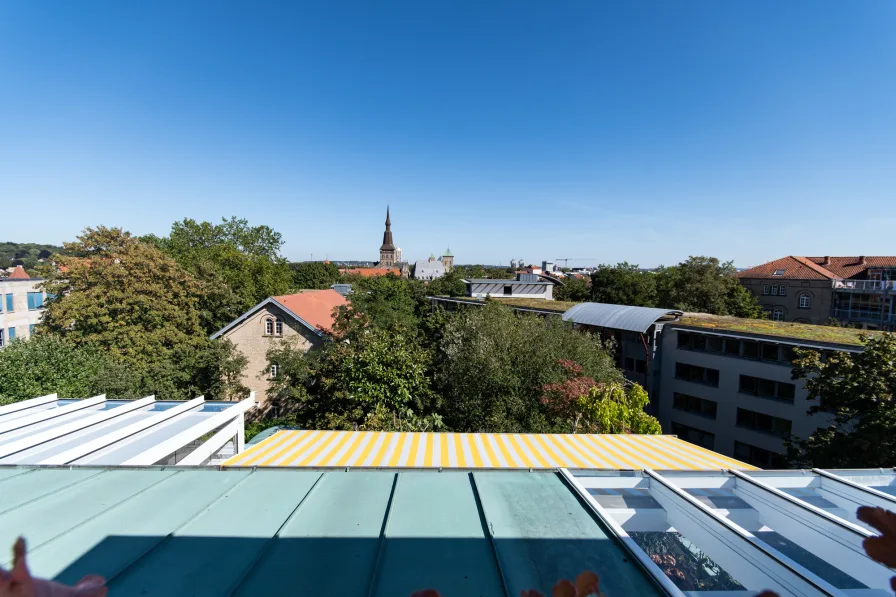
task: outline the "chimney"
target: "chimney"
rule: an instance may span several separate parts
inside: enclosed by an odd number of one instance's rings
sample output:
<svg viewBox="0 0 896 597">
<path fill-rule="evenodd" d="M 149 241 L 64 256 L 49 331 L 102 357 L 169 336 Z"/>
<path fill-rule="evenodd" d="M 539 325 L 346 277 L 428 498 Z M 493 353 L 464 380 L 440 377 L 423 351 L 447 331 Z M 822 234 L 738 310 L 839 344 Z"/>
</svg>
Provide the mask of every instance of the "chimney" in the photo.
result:
<svg viewBox="0 0 896 597">
<path fill-rule="evenodd" d="M 822 265 L 830 265 L 830 256 L 824 256 Z"/>
<path fill-rule="evenodd" d="M 859 259 L 859 264 L 864 265 L 866 264 L 866 257 L 864 256 L 860 256 Z"/>
</svg>

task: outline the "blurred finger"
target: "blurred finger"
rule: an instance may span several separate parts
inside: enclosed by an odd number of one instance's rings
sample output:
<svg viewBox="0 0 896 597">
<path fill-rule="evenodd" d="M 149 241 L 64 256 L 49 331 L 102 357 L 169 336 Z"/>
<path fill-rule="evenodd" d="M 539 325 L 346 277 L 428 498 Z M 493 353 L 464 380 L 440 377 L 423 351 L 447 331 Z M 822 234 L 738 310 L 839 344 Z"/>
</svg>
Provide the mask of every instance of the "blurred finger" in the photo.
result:
<svg viewBox="0 0 896 597">
<path fill-rule="evenodd" d="M 584 597 L 588 595 L 599 595 L 599 577 L 594 573 L 590 571 L 584 571 L 577 577 L 575 587 L 577 597 Z"/>
<path fill-rule="evenodd" d="M 553 591 L 553 597 L 576 597 L 576 589 L 574 585 L 567 580 L 561 580 L 554 586 Z"/>
<path fill-rule="evenodd" d="M 867 538 L 863 541 L 863 546 L 867 555 L 873 560 L 886 566 L 892 568 L 896 568 L 896 541 L 885 537 L 873 537 Z"/>
<path fill-rule="evenodd" d="M 13 549 L 13 565 L 9 577 L 9 583 L 23 583 L 30 578 L 26 562 L 26 545 L 23 538 L 19 537 L 14 544 Z"/>
<path fill-rule="evenodd" d="M 857 518 L 861 521 L 878 530 L 884 535 L 888 535 L 896 539 L 896 514 L 878 507 L 861 506 L 857 511 Z"/>
</svg>

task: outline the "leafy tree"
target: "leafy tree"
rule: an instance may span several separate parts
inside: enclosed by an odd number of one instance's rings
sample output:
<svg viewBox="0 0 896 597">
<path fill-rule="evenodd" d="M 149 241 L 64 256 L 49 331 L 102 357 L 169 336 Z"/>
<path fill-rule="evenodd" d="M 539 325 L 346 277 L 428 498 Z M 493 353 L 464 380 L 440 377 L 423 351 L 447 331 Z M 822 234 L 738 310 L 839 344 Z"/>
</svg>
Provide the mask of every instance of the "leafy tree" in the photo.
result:
<svg viewBox="0 0 896 597">
<path fill-rule="evenodd" d="M 568 371 L 560 364 L 564 360 L 572 361 L 582 368 L 582 374 L 600 383 L 621 382 L 621 375 L 598 339 L 585 333 L 573 330 L 558 318 L 545 319 L 535 316 L 518 316 L 510 309 L 500 304 L 488 303 L 484 307 L 460 311 L 447 320 L 435 359 L 436 390 L 442 395 L 444 402 L 441 411 L 448 427 L 460 431 L 504 431 L 521 432 L 568 431 L 568 423 L 542 401 L 544 386 L 568 380 Z"/>
<path fill-rule="evenodd" d="M 430 282 L 427 288 L 427 293 L 434 296 L 447 296 L 451 297 L 462 296 L 466 295 L 466 285 L 463 281 L 462 271 L 456 268 L 454 268 L 442 276 Z"/>
<path fill-rule="evenodd" d="M 332 263 L 316 262 L 300 262 L 298 263 L 290 263 L 290 267 L 293 273 L 293 282 L 295 287 L 301 289 L 328 289 L 340 279 L 340 273 L 338 267 Z"/>
<path fill-rule="evenodd" d="M 664 308 L 723 315 L 732 315 L 742 317 L 761 317 L 761 310 L 755 298 L 737 282 L 735 269 L 732 262 L 721 263 L 714 257 L 692 257 L 676 266 L 659 268 L 656 274 L 657 305 Z"/>
<path fill-rule="evenodd" d="M 280 366 L 278 377 L 272 383 L 272 392 L 278 401 L 290 403 L 291 411 L 301 425 L 316 428 L 342 429 L 421 431 L 441 427 L 441 419 L 435 411 L 437 401 L 427 374 L 432 355 L 412 336 L 371 326 L 348 342 L 330 342 L 306 355 L 286 341 L 270 349 L 269 359 Z"/>
<path fill-rule="evenodd" d="M 651 307 L 656 306 L 656 284 L 655 275 L 649 272 L 640 271 L 638 265 L 622 262 L 614 266 L 608 265 L 601 265 L 591 274 L 591 300 L 602 303 Z"/>
<path fill-rule="evenodd" d="M 170 398 L 187 398 L 202 393 L 210 397 L 226 397 L 221 384 L 222 375 L 240 366 L 242 362 L 229 343 L 220 344 L 209 340 L 199 324 L 198 296 L 202 287 L 172 259 L 120 229 L 100 227 L 87 228 L 75 243 L 65 243 L 66 256 L 56 256 L 59 269 L 49 268 L 43 288 L 56 297 L 48 300 L 38 334 L 55 334 L 76 346 L 93 346 L 105 351 L 136 375 L 143 390 Z M 231 386 L 238 393 L 243 388 Z"/>
<path fill-rule="evenodd" d="M 558 300 L 576 302 L 581 302 L 589 300 L 591 291 L 585 278 L 565 277 L 562 284 L 555 285 L 554 290 L 554 298 Z"/>
<path fill-rule="evenodd" d="M 53 335 L 40 335 L 28 341 L 16 340 L 0 351 L 0 405 L 55 393 L 61 398 L 84 398 L 105 393 L 108 398 L 129 399 L 137 397 L 138 382 L 125 367 L 111 359 L 108 353 L 91 346 L 78 346 Z"/>
<path fill-rule="evenodd" d="M 382 276 L 357 279 L 353 284 L 353 291 L 349 296 L 349 305 L 341 307 L 334 324 L 335 331 L 339 334 L 352 334 L 370 325 L 386 329 L 400 329 L 413 335 L 419 324 L 419 314 L 424 307 L 425 286 L 416 281 L 404 280 L 392 274 Z"/>
<path fill-rule="evenodd" d="M 883 334 L 873 337 L 863 337 L 864 349 L 858 353 L 834 352 L 825 360 L 817 351 L 809 350 L 798 351 L 798 359 L 794 361 L 793 379 L 804 379 L 809 400 L 817 401 L 807 410 L 810 416 L 825 414 L 833 419 L 829 425 L 816 431 L 808 439 L 791 438 L 787 440 L 789 461 L 795 466 L 824 468 L 889 467 L 896 459 L 896 334 Z"/>
<path fill-rule="evenodd" d="M 266 226 L 250 226 L 246 220 L 233 217 L 218 224 L 185 219 L 173 225 L 167 238 L 145 237 L 145 241 L 153 243 L 199 280 L 204 290 L 198 295 L 200 300 L 201 323 L 205 333 L 212 333 L 267 297 L 287 293 L 293 286 L 293 274 L 288 263 L 280 254 L 283 243 L 280 234 Z"/>
</svg>

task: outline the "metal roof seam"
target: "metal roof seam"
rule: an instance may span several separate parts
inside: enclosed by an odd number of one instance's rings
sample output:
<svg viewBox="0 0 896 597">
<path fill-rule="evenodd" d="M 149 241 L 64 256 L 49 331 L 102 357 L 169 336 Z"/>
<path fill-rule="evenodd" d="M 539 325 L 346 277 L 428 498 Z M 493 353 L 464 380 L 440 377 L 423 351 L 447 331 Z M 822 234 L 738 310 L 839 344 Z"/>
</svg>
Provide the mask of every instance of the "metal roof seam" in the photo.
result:
<svg viewBox="0 0 896 597">
<path fill-rule="evenodd" d="M 223 499 L 231 492 L 235 490 L 248 480 L 254 473 L 250 472 L 232 486 L 226 489 L 222 493 L 212 500 L 199 512 L 192 517 L 188 518 L 145 551 L 114 574 L 109 576 L 106 581 L 106 585 L 111 587 L 112 583 L 117 579 L 121 578 L 125 573 L 135 567 L 141 559 L 156 551 L 169 542 L 178 531 L 195 520 L 208 512 L 212 507 Z M 126 502 L 135 496 L 130 496 Z"/>
<path fill-rule="evenodd" d="M 859 484 L 844 478 L 823 469 L 819 469 L 811 469 L 811 471 L 821 476 L 854 489 L 888 502 L 891 502 L 894 510 L 896 510 L 896 497 L 890 495 L 870 487 Z"/>
<path fill-rule="evenodd" d="M 386 505 L 386 509 L 378 538 L 377 551 L 368 586 L 367 597 L 375 597 L 386 540 L 393 503 L 400 479 L 401 472 L 395 472 L 389 498 Z"/>
<path fill-rule="evenodd" d="M 482 525 L 484 535 L 486 535 L 488 539 L 491 551 L 505 597 L 511 597 L 507 578 L 501 565 L 497 547 L 495 542 L 493 525 L 489 521 L 487 513 L 476 483 L 476 473 L 471 471 L 468 475 L 473 492 L 474 501 L 477 507 Z"/>
<path fill-rule="evenodd" d="M 286 516 L 274 534 L 266 539 L 264 547 L 257 553 L 250 565 L 245 568 L 242 575 L 231 587 L 227 592 L 228 595 L 235 595 L 241 587 L 251 575 L 257 564 L 262 561 L 272 546 L 279 537 L 284 528 L 292 519 L 309 497 L 327 473 L 320 473 L 312 485 L 301 499 L 296 505 L 288 516 Z"/>
<path fill-rule="evenodd" d="M 76 486 L 97 476 L 105 472 L 104 470 L 100 470 L 96 474 L 88 476 L 61 487 L 56 487 L 47 493 L 32 497 L 28 502 L 23 502 L 5 510 L 0 510 L 0 515 L 12 512 L 17 509 L 44 498 L 53 495 L 63 489 L 67 489 Z M 19 477 L 19 475 L 14 475 L 8 479 Z M 8 480 L 4 478 L 1 482 Z"/>
</svg>

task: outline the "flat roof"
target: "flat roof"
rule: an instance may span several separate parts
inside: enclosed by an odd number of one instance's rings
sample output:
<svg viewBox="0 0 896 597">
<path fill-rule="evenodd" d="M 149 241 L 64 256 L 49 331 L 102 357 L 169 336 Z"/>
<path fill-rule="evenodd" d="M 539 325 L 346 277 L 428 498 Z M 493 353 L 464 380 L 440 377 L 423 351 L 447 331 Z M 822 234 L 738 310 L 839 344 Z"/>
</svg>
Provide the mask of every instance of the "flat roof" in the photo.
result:
<svg viewBox="0 0 896 597">
<path fill-rule="evenodd" d="M 177 453 L 177 459 L 196 457 L 198 465 L 208 460 L 233 439 L 243 436 L 242 414 L 255 406 L 254 395 L 241 402 L 206 401 L 201 397 L 188 401 L 158 401 L 152 396 L 133 401 L 109 400 L 103 395 L 81 400 L 59 400 L 54 394 L 0 407 L 0 464 L 61 465 L 152 465 Z M 236 453 L 240 447 L 238 439 L 230 454 Z"/>
<path fill-rule="evenodd" d="M 226 467 L 310 467 L 476 469 L 488 468 L 503 469 L 607 469 L 716 470 L 726 468 L 757 470 L 752 466 L 669 435 L 633 435 L 444 433 L 376 432 L 293 430 L 280 430 L 223 463 Z"/>
<path fill-rule="evenodd" d="M 531 298 L 507 298 L 492 296 L 490 300 L 506 305 L 513 308 L 547 311 L 558 314 L 562 314 L 577 303 L 572 302 Z M 486 304 L 485 300 L 469 297 L 430 296 L 429 299 L 434 300 L 453 302 L 466 303 L 482 306 Z"/>
<path fill-rule="evenodd" d="M 563 315 L 563 320 L 585 325 L 603 328 L 623 330 L 644 333 L 658 321 L 667 316 L 679 316 L 683 314 L 680 310 L 588 302 L 575 305 Z"/>
<path fill-rule="evenodd" d="M 533 588 L 547 594 L 560 578 L 573 578 L 585 569 L 603 570 L 600 589 L 608 596 L 663 595 L 655 581 L 630 557 L 622 542 L 612 537 L 561 474 L 553 472 L 423 472 L 176 469 L 155 467 L 146 469 L 0 469 L 0 545 L 10 545 L 21 533 L 29 543 L 29 565 L 34 574 L 72 584 L 88 573 L 107 577 L 110 595 L 191 596 L 196 597 L 284 595 L 408 596 L 421 589 L 436 588 L 445 596 L 506 597 Z"/>
<path fill-rule="evenodd" d="M 780 322 L 763 319 L 749 319 L 688 313 L 677 321 L 671 322 L 665 325 L 683 326 L 760 335 L 764 336 L 856 346 L 861 346 L 860 335 L 870 336 L 887 333 L 885 332 L 787 322 Z"/>
<path fill-rule="evenodd" d="M 553 281 L 534 280 L 502 279 L 464 279 L 462 281 L 468 284 L 492 284 L 515 285 L 554 285 Z"/>
<path fill-rule="evenodd" d="M 559 578 L 571 579 L 585 569 L 599 574 L 601 592 L 608 597 L 706 595 L 742 597 L 768 588 L 786 596 L 887 595 L 891 571 L 865 557 L 861 542 L 874 534 L 853 516 L 858 505 L 894 507 L 896 499 L 875 487 L 892 488 L 896 482 L 891 470 L 821 471 L 594 472 L 548 471 L 317 471 L 290 469 L 163 467 L 0 467 L 0 544 L 9 545 L 21 534 L 29 543 L 29 566 L 34 574 L 71 584 L 89 573 L 107 577 L 111 595 L 191 595 L 197 597 L 279 595 L 405 596 L 430 587 L 447 596 L 505 597 L 533 589 L 547 595 Z"/>
</svg>

